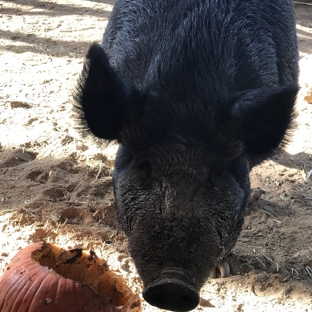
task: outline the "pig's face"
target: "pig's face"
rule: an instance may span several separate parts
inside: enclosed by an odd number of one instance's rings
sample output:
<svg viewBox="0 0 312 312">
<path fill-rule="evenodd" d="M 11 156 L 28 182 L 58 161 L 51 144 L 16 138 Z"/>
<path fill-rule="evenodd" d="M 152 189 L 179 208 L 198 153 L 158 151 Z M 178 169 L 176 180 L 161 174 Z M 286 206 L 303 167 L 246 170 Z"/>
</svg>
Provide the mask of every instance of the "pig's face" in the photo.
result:
<svg viewBox="0 0 312 312">
<path fill-rule="evenodd" d="M 247 3 L 235 2 L 237 18 L 225 19 L 234 23 L 230 28 L 228 23 L 217 26 L 214 19 L 199 17 L 189 13 L 191 20 L 186 24 L 184 9 L 177 15 L 174 9 L 167 15 L 177 22 L 163 23 L 162 15 L 148 14 L 142 18 L 146 3 L 157 6 L 157 10 L 151 9 L 150 13 L 158 13 L 157 1 L 134 1 L 129 17 L 126 9 L 119 17 L 118 9 L 114 11 L 103 45 L 93 44 L 89 49 L 83 71 L 78 83 L 75 99 L 81 122 L 97 137 L 111 140 L 116 139 L 121 145 L 117 156 L 114 177 L 114 184 L 118 217 L 120 224 L 128 236 L 130 250 L 145 287 L 143 295 L 147 302 L 160 308 L 179 311 L 194 309 L 199 301 L 198 290 L 221 259 L 235 244 L 243 222 L 243 215 L 249 193 L 249 164 L 254 165 L 269 157 L 281 144 L 294 115 L 294 105 L 298 91 L 297 80 L 297 58 L 294 22 L 292 18 L 292 8 L 288 7 L 289 27 L 285 28 L 287 21 L 275 24 L 284 26 L 275 30 L 276 36 L 268 32 L 274 23 L 269 23 L 259 32 L 260 19 L 253 33 L 257 37 L 256 41 L 243 37 L 250 32 L 251 23 L 246 21 Z M 169 25 L 181 25 L 180 34 L 167 30 Z M 178 1 L 191 7 L 205 1 Z M 207 1 L 207 10 L 194 10 L 210 16 L 211 3 Z M 280 8 L 283 14 L 275 13 L 271 16 L 286 16 L 287 7 L 271 6 Z M 156 33 L 150 32 L 147 25 L 156 25 L 160 25 Z M 283 53 L 286 46 L 293 47 L 293 54 Z M 219 2 L 211 17 L 219 17 Z M 203 21 L 211 22 L 214 27 L 203 27 Z M 259 16 L 260 3 L 254 8 Z M 213 32 L 218 29 L 227 37 Z M 243 31 L 227 31 L 236 28 Z"/>
<path fill-rule="evenodd" d="M 163 149 L 167 152 L 151 152 L 148 159 L 134 156 L 121 146 L 117 156 L 114 177 L 114 184 L 119 222 L 129 237 L 129 247 L 137 268 L 147 291 L 151 285 L 159 283 L 161 288 L 165 287 L 162 280 L 168 278 L 181 281 L 188 286 L 198 291 L 210 273 L 217 265 L 227 252 L 234 246 L 243 222 L 243 216 L 249 194 L 249 167 L 246 158 L 242 156 L 227 163 L 218 163 L 218 159 L 209 158 L 209 154 L 202 148 L 179 146 Z M 147 301 L 159 306 L 157 301 L 166 302 L 165 298 L 157 298 L 158 294 L 154 295 L 154 299 Z M 183 309 L 188 305 L 179 298 Z M 163 308 L 172 308 L 164 304 Z M 184 292 L 179 290 L 181 297 Z"/>
</svg>

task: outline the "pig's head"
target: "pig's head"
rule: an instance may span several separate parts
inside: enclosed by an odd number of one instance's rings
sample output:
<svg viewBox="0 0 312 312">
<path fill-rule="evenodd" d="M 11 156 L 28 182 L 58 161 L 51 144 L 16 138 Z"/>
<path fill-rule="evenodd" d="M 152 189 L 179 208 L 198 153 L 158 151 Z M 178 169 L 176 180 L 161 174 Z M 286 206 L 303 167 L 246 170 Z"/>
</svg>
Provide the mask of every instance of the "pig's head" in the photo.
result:
<svg viewBox="0 0 312 312">
<path fill-rule="evenodd" d="M 143 295 L 150 304 L 166 309 L 182 311 L 194 309 L 199 301 L 198 291 L 210 274 L 235 244 L 242 227 L 245 208 L 250 191 L 249 180 L 249 168 L 266 157 L 279 146 L 291 122 L 297 89 L 296 83 L 284 87 L 266 88 L 243 92 L 224 99 L 222 103 L 214 102 L 208 106 L 201 103 L 202 99 L 198 98 L 196 104 L 178 103 L 176 96 L 171 98 L 175 108 L 168 104 L 168 95 L 162 96 L 157 92 L 141 92 L 129 86 L 110 66 L 107 58 L 101 47 L 95 44 L 89 50 L 76 97 L 82 118 L 97 137 L 119 140 L 120 144 L 113 177 L 118 219 L 121 226 L 129 238 L 129 248 L 145 288 Z"/>
<path fill-rule="evenodd" d="M 220 163 L 218 159 L 208 157 L 209 151 L 193 146 L 186 146 L 181 144 L 177 146 L 168 145 L 159 153 L 151 153 L 149 157 L 142 158 L 131 153 L 128 149 L 121 145 L 117 155 L 114 174 L 114 188 L 119 222 L 129 237 L 129 248 L 139 273 L 145 285 L 144 297 L 149 303 L 165 309 L 176 310 L 189 310 L 195 308 L 199 301 L 198 291 L 209 275 L 235 243 L 243 222 L 243 216 L 249 192 L 249 166 L 245 157 L 239 157 L 227 163 Z"/>
</svg>

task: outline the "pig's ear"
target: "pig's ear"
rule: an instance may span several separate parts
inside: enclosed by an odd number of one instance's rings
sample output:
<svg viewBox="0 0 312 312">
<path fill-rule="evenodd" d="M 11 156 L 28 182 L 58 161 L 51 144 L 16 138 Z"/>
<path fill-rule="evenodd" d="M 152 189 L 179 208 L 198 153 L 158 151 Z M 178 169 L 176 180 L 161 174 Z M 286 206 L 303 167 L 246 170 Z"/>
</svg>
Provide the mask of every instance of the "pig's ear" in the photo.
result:
<svg viewBox="0 0 312 312">
<path fill-rule="evenodd" d="M 110 65 L 106 54 L 99 44 L 94 43 L 89 48 L 83 70 L 80 76 L 74 97 L 76 103 L 75 107 L 79 112 L 81 122 L 87 126 L 95 136 L 109 140 L 118 139 L 126 117 L 127 121 L 132 118 L 137 114 L 142 100 L 138 92 L 129 87 L 118 75 Z"/>
<path fill-rule="evenodd" d="M 258 89 L 244 93 L 239 100 L 235 101 L 232 112 L 234 116 L 239 122 L 242 128 L 242 132 L 246 152 L 253 160 L 264 158 L 270 155 L 283 141 L 285 135 L 290 126 L 294 116 L 294 107 L 298 90 L 298 86 L 295 82 L 283 87 Z"/>
</svg>

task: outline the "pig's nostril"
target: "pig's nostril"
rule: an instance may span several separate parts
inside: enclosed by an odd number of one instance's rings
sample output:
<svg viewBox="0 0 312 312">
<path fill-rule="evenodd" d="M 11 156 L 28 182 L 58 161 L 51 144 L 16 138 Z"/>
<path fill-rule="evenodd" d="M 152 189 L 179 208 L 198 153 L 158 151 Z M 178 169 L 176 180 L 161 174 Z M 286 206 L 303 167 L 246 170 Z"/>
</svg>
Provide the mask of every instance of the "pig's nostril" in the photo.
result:
<svg viewBox="0 0 312 312">
<path fill-rule="evenodd" d="M 190 302 L 190 297 L 185 295 L 181 295 L 183 296 L 180 296 L 179 301 L 180 301 L 182 305 L 188 305 Z"/>
<path fill-rule="evenodd" d="M 164 309 L 175 311 L 188 311 L 194 309 L 199 303 L 199 296 L 197 291 L 192 287 L 188 285 L 183 281 L 164 278 L 155 284 L 148 286 L 145 290 L 143 294 L 145 300 L 150 304 L 159 308 Z"/>
<path fill-rule="evenodd" d="M 165 302 L 166 298 L 161 294 L 157 293 L 152 294 L 149 298 L 148 296 L 148 299 L 149 300 L 148 302 L 150 301 L 153 306 L 152 302 L 153 303 L 158 303 L 158 304 L 162 302 Z"/>
</svg>

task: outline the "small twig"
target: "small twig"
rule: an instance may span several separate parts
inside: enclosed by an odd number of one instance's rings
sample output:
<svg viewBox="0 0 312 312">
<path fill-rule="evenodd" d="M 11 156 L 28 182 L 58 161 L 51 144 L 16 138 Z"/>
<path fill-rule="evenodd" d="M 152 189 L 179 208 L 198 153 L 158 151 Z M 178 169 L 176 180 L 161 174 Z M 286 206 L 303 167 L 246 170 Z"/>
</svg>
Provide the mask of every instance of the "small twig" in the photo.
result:
<svg viewBox="0 0 312 312">
<path fill-rule="evenodd" d="M 312 276 L 312 269 L 308 266 L 306 266 L 305 269 L 309 275 L 311 278 Z"/>
<path fill-rule="evenodd" d="M 295 272 L 299 277 L 299 275 L 298 271 L 293 268 L 291 270 L 292 277 L 293 276 Z"/>
<path fill-rule="evenodd" d="M 17 210 L 19 208 L 13 208 L 11 209 L 1 210 L 0 212 L 0 216 L 4 215 L 5 214 L 10 213 Z"/>
<path fill-rule="evenodd" d="M 311 5 L 311 3 L 307 2 L 310 0 L 304 0 L 302 1 L 296 1 L 292 2 L 295 4 L 304 5 Z"/>
<path fill-rule="evenodd" d="M 67 224 L 68 218 L 66 218 L 64 222 L 58 225 L 58 228 L 62 228 Z"/>
<path fill-rule="evenodd" d="M 22 209 L 24 210 L 28 213 L 34 217 L 36 217 L 34 214 L 27 209 L 25 208 Z"/>
<path fill-rule="evenodd" d="M 259 211 L 260 211 L 274 218 L 275 218 L 275 216 L 267 211 L 264 210 L 260 208 Z"/>
<path fill-rule="evenodd" d="M 272 220 L 280 224 L 281 224 L 281 221 L 277 220 L 278 219 L 274 219 Z"/>
<path fill-rule="evenodd" d="M 59 222 L 60 218 L 58 216 L 52 215 L 51 214 L 51 219 L 55 222 Z"/>
<path fill-rule="evenodd" d="M 20 224 L 23 218 L 24 214 L 23 212 L 20 216 L 18 223 L 19 222 Z"/>
<path fill-rule="evenodd" d="M 304 182 L 308 182 L 312 174 L 312 170 L 310 170 L 310 171 L 306 173 L 305 171 L 302 172 L 302 176 L 304 180 Z"/>
<path fill-rule="evenodd" d="M 265 263 L 258 258 L 260 257 L 256 257 L 256 258 L 259 262 L 262 268 L 265 269 L 266 267 Z"/>
<path fill-rule="evenodd" d="M 258 210 L 264 213 L 265 214 L 269 215 L 271 217 L 275 219 L 272 220 L 278 223 L 280 223 L 282 222 L 276 219 L 275 218 L 275 216 L 267 211 L 260 208 Z"/>
<path fill-rule="evenodd" d="M 276 263 L 276 272 L 279 272 L 279 263 Z"/>
<path fill-rule="evenodd" d="M 101 173 L 103 167 L 103 163 L 101 161 L 99 165 L 99 170 L 93 182 L 95 182 L 97 180 Z"/>
<path fill-rule="evenodd" d="M 75 206 L 81 206 L 86 205 L 89 203 L 87 202 L 82 202 L 70 201 L 66 201 L 66 204 L 69 204 Z"/>
<path fill-rule="evenodd" d="M 274 263 L 273 260 L 265 255 L 262 256 L 272 264 Z"/>
<path fill-rule="evenodd" d="M 293 197 L 293 199 L 298 200 L 306 200 L 304 199 L 312 200 L 312 197 L 308 197 L 306 196 L 304 197 Z"/>
</svg>

